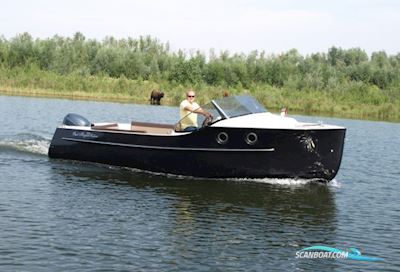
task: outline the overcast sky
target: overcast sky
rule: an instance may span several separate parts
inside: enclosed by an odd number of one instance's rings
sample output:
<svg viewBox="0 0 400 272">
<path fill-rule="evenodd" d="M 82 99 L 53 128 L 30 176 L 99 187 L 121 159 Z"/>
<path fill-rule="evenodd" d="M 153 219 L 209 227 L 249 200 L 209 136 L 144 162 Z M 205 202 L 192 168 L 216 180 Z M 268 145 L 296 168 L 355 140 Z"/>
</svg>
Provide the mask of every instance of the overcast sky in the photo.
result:
<svg viewBox="0 0 400 272">
<path fill-rule="evenodd" d="M 384 50 L 390 54 L 400 53 L 400 1 L 395 0 L 242 0 L 221 1 L 217 0 L 139 0 L 58 0 L 1 0 L 0 34 L 9 39 L 22 32 L 29 32 L 34 38 L 46 38 L 54 35 L 71 36 L 78 31 L 83 33 L 86 37 L 101 40 L 108 35 L 118 38 L 137 38 L 141 35 L 150 35 L 164 42 L 169 42 L 173 49 L 183 49 L 187 51 L 198 49 L 206 53 L 212 48 L 217 52 L 224 50 L 247 53 L 253 50 L 264 51 L 268 53 L 280 53 L 296 47 L 302 54 L 317 52 L 327 52 L 328 48 L 335 46 L 345 48 L 361 47 L 369 54 L 375 51 Z"/>
</svg>

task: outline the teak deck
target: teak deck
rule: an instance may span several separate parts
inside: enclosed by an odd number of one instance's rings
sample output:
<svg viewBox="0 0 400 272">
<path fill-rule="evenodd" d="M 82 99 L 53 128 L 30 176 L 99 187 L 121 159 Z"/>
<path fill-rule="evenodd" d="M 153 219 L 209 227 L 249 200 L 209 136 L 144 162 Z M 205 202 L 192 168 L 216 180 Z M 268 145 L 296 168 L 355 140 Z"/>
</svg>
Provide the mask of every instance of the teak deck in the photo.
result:
<svg viewBox="0 0 400 272">
<path fill-rule="evenodd" d="M 131 124 L 130 129 L 124 129 L 119 127 L 117 123 L 115 123 L 104 125 L 98 125 L 92 126 L 92 129 L 97 130 L 101 130 L 122 131 L 129 131 L 138 133 L 159 134 L 172 134 L 174 131 L 174 125 L 164 124 L 153 123 L 137 122 L 133 121 L 135 122 L 131 122 Z"/>
</svg>

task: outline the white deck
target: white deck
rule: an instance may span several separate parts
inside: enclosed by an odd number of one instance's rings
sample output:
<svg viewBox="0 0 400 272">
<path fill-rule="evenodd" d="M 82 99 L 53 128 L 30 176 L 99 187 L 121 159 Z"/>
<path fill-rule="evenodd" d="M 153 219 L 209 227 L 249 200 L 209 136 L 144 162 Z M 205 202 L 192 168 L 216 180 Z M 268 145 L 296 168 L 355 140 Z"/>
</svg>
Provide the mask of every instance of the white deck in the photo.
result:
<svg viewBox="0 0 400 272">
<path fill-rule="evenodd" d="M 309 123 L 299 122 L 295 119 L 290 117 L 285 117 L 267 112 L 265 113 L 259 113 L 241 116 L 233 118 L 222 120 L 212 125 L 212 127 L 222 127 L 247 128 L 270 129 L 279 129 L 302 130 L 313 130 L 336 129 L 344 129 L 344 127 L 319 123 Z"/>
</svg>

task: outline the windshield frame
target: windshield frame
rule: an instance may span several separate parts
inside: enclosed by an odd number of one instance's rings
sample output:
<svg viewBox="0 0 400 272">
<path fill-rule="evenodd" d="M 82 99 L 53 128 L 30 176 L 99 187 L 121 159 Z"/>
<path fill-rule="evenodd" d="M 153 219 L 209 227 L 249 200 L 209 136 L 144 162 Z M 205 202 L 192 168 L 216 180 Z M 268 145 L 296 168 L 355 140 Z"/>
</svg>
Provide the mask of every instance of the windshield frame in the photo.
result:
<svg viewBox="0 0 400 272">
<path fill-rule="evenodd" d="M 222 119 L 228 119 L 230 118 L 225 112 L 215 101 L 216 100 L 211 100 L 211 102 L 219 113 L 220 113 Z"/>
</svg>

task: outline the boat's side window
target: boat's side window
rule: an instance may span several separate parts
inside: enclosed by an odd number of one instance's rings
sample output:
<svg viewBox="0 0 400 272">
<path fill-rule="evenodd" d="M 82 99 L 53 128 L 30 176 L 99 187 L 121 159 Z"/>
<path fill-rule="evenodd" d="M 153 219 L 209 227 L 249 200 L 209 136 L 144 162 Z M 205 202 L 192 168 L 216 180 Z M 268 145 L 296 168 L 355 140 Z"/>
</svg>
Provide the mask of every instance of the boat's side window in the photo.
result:
<svg viewBox="0 0 400 272">
<path fill-rule="evenodd" d="M 228 134 L 225 132 L 219 132 L 216 137 L 216 141 L 220 144 L 226 144 L 228 142 L 229 138 Z"/>
<path fill-rule="evenodd" d="M 248 133 L 247 133 L 245 137 L 245 142 L 250 145 L 254 145 L 258 140 L 258 137 L 256 133 L 252 132 Z"/>
</svg>

